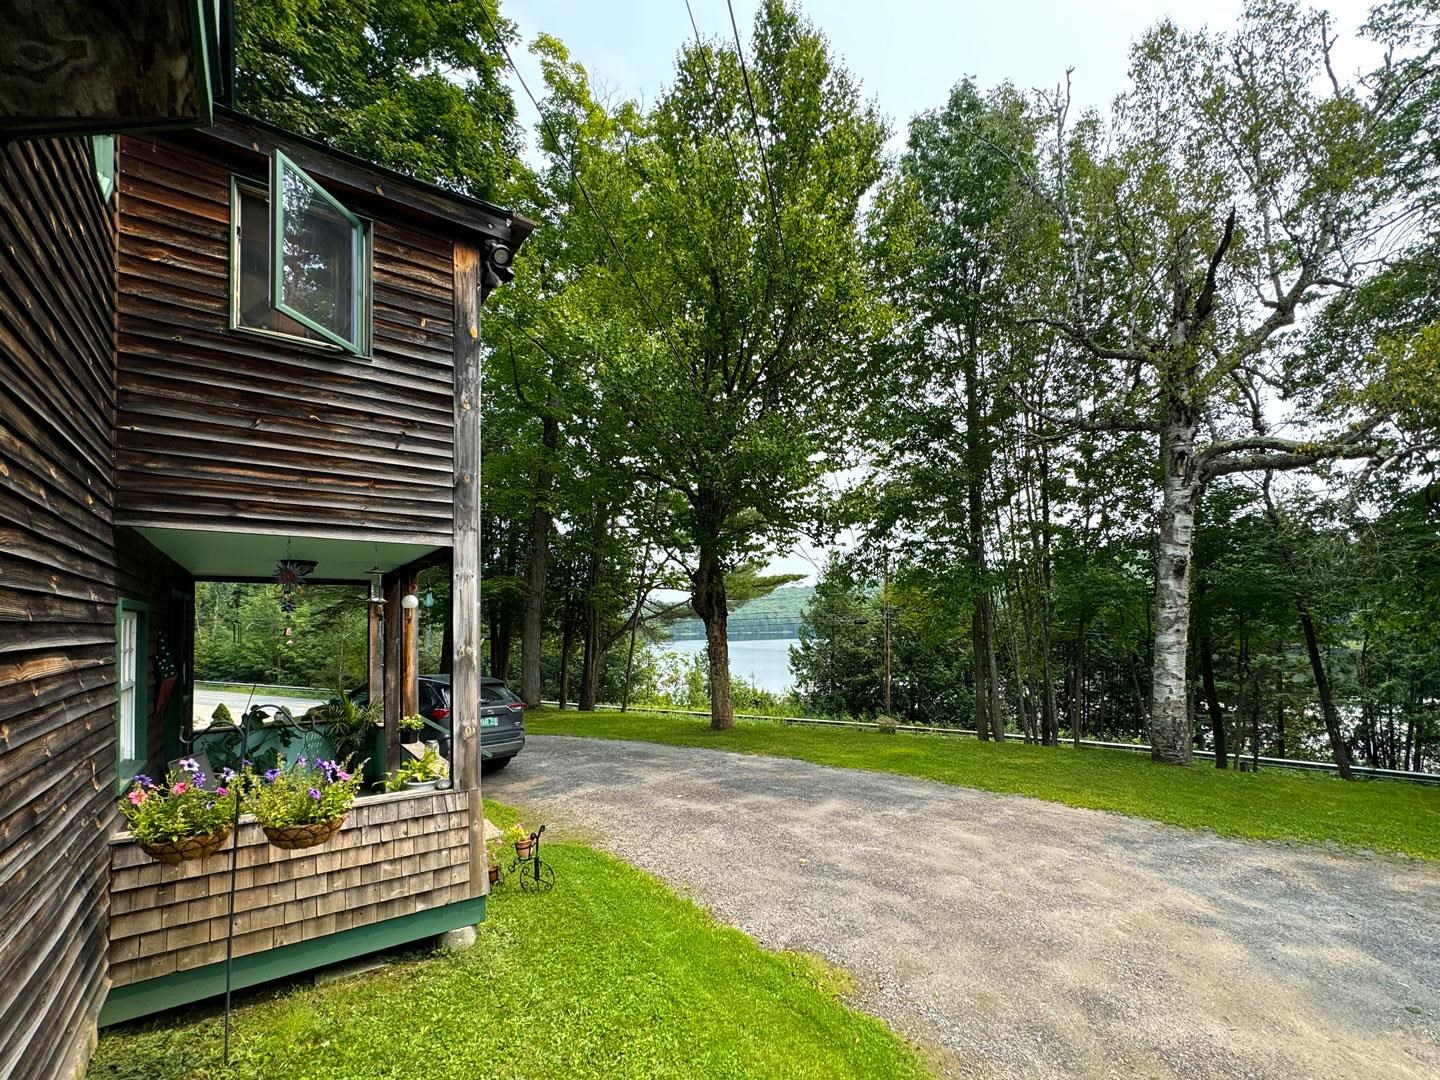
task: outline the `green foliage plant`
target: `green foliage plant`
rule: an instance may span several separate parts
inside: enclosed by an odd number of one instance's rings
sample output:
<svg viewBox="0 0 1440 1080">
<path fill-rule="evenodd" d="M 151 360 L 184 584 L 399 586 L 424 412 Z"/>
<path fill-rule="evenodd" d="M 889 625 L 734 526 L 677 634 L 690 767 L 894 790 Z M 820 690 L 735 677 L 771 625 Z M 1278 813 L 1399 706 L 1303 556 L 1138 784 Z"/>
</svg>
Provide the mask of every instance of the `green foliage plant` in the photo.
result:
<svg viewBox="0 0 1440 1080">
<path fill-rule="evenodd" d="M 207 787 L 207 778 L 194 758 L 187 758 L 159 784 L 145 774 L 137 775 L 119 802 L 119 809 L 135 839 L 142 843 L 172 842 L 191 837 L 212 835 L 234 820 L 236 791 L 233 772 L 223 769 L 215 786 Z"/>
<path fill-rule="evenodd" d="M 346 815 L 353 805 L 362 781 L 362 766 L 352 771 L 336 761 L 324 759 L 312 762 L 301 756 L 289 767 L 277 767 L 261 772 L 250 770 L 244 775 L 244 807 L 260 824 L 273 828 L 328 822 Z"/>
<path fill-rule="evenodd" d="M 428 783 L 448 777 L 448 765 L 442 756 L 432 747 L 428 747 L 420 757 L 405 761 L 395 771 L 387 784 L 387 790 L 400 790 L 406 783 Z"/>
<path fill-rule="evenodd" d="M 222 701 L 216 707 L 211 716 L 212 721 L 223 724 L 234 724 L 232 715 L 226 703 Z"/>
</svg>

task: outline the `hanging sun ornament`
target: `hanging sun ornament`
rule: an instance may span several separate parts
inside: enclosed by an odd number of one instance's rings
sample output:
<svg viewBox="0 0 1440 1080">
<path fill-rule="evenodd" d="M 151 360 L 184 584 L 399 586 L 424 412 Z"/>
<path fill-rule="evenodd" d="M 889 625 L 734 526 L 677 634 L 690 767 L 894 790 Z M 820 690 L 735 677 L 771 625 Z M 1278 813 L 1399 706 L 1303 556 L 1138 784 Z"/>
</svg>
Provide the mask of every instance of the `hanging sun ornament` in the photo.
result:
<svg viewBox="0 0 1440 1080">
<path fill-rule="evenodd" d="M 278 563 L 276 569 L 276 579 L 282 588 L 281 605 L 282 611 L 288 614 L 294 611 L 296 602 L 296 594 L 303 589 L 307 575 L 313 571 L 316 565 L 315 561 L 298 560 L 287 558 Z"/>
</svg>

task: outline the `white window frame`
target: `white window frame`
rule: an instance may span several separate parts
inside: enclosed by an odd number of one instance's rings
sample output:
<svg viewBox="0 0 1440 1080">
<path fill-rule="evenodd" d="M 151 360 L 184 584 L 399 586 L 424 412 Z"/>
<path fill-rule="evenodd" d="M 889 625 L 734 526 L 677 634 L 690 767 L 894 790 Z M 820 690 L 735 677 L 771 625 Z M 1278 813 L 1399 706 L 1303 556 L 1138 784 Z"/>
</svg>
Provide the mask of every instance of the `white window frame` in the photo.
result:
<svg viewBox="0 0 1440 1080">
<path fill-rule="evenodd" d="M 116 622 L 116 740 L 117 786 L 123 788 L 144 765 L 147 752 L 147 733 L 146 714 L 147 704 L 148 622 L 147 613 L 142 605 L 121 601 L 117 609 Z"/>
</svg>

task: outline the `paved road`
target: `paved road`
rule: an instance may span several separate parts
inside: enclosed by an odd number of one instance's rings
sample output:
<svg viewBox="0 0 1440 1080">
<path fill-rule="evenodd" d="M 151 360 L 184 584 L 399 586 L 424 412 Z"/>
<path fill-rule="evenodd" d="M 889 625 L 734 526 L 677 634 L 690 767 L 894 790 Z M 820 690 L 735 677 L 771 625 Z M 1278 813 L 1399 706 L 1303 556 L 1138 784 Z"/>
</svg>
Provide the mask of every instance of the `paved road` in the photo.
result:
<svg viewBox="0 0 1440 1080">
<path fill-rule="evenodd" d="M 249 686 L 241 688 L 220 690 L 200 688 L 195 691 L 193 704 L 195 722 L 200 725 L 208 722 L 217 706 L 223 701 L 237 721 L 250 703 L 286 705 L 297 717 L 317 704 L 323 704 L 326 698 L 279 695 L 262 691 L 252 694 Z"/>
<path fill-rule="evenodd" d="M 1287 845 L 1231 841 L 1113 815 L 888 775 L 710 751 L 588 739 L 533 737 L 507 771 L 486 780 L 487 793 L 583 830 L 602 846 L 657 875 L 768 946 L 817 952 L 857 975 L 856 1003 L 932 1049 L 946 1075 L 963 1077 L 1335 1077 L 1398 1080 L 1440 1077 L 1440 870 L 1428 864 Z"/>
</svg>

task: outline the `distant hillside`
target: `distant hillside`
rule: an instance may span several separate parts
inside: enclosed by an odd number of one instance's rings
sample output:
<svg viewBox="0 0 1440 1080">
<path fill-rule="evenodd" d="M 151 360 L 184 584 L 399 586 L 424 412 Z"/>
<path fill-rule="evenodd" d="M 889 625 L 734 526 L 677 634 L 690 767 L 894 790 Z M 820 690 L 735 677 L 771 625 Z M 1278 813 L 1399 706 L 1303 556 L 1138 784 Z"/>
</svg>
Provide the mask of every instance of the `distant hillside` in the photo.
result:
<svg viewBox="0 0 1440 1080">
<path fill-rule="evenodd" d="M 731 640 L 755 640 L 797 637 L 801 617 L 814 591 L 813 586 L 787 586 L 779 589 L 767 596 L 751 602 L 732 612 L 729 618 L 729 636 Z M 699 619 L 691 618 L 674 623 L 669 629 L 671 640 L 704 640 L 704 628 Z"/>
</svg>

